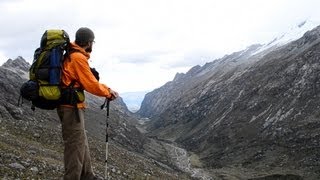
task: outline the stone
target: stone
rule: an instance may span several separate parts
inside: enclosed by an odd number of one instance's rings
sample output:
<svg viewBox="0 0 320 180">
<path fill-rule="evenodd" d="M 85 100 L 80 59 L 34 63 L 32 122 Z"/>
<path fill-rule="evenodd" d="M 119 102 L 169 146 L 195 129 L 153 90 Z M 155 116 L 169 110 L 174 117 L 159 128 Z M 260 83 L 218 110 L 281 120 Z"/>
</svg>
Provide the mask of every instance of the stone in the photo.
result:
<svg viewBox="0 0 320 180">
<path fill-rule="evenodd" d="M 9 164 L 10 167 L 21 170 L 25 169 L 26 168 L 22 165 L 18 163 L 13 163 Z"/>
</svg>

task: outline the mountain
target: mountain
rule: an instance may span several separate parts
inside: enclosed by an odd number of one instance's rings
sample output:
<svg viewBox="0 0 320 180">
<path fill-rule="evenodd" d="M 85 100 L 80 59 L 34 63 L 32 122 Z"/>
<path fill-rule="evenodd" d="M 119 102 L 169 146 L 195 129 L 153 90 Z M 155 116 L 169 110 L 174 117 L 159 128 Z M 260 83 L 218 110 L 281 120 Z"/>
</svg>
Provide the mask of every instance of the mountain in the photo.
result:
<svg viewBox="0 0 320 180">
<path fill-rule="evenodd" d="M 235 68 L 242 68 L 247 62 L 251 61 L 255 61 L 257 58 L 254 57 L 250 59 L 246 58 L 259 49 L 262 46 L 258 44 L 257 45 L 253 45 L 242 51 L 231 54 L 210 63 L 207 63 L 202 67 L 198 65 L 192 68 L 185 74 L 181 73 L 177 73 L 174 78 L 174 80 L 167 83 L 161 87 L 151 92 L 146 94 L 140 109 L 137 113 L 142 116 L 152 118 L 162 113 L 173 101 L 185 96 L 189 96 L 191 90 L 197 88 L 201 88 L 201 83 L 209 78 L 214 74 L 217 74 L 217 76 L 221 76 L 227 72 L 227 70 Z"/>
<path fill-rule="evenodd" d="M 50 111 L 38 109 L 32 112 L 30 102 L 24 100 L 22 105 L 18 107 L 19 90 L 23 82 L 27 81 L 29 65 L 22 57 L 18 57 L 14 60 L 10 59 L 0 67 L 0 160 L 0 179 L 59 179 L 63 174 L 63 144 L 61 132 L 61 124 L 58 119 L 56 111 Z M 175 167 L 166 165 L 154 158 L 153 149 L 149 148 L 150 141 L 137 127 L 137 120 L 128 109 L 120 97 L 118 100 L 110 102 L 109 135 L 109 145 L 108 166 L 111 179 L 152 179 L 156 178 L 169 179 L 190 179 L 189 175 L 175 169 Z M 103 176 L 105 168 L 105 143 L 106 111 L 100 109 L 104 99 L 86 93 L 86 100 L 88 107 L 85 114 L 85 122 L 93 165 L 95 171 L 98 175 Z M 153 144 L 158 144 L 153 141 Z"/>
<path fill-rule="evenodd" d="M 16 60 L 8 59 L 2 66 L 2 68 L 4 68 L 8 70 L 12 71 L 17 74 L 18 74 L 22 77 L 26 79 L 28 79 L 28 73 L 27 73 L 29 69 L 30 65 L 29 63 L 24 60 L 21 56 L 20 56 L 15 59 Z"/>
<path fill-rule="evenodd" d="M 146 95 L 138 112 L 140 116 L 149 118 L 149 135 L 165 140 L 175 142 L 184 147 L 194 156 L 198 158 L 203 167 L 209 169 L 213 172 L 228 172 L 221 177 L 227 179 L 263 179 L 279 177 L 281 179 L 320 179 L 320 149 L 320 128 L 319 114 L 320 94 L 319 88 L 320 80 L 320 26 L 306 32 L 302 37 L 297 35 L 292 37 L 297 37 L 285 43 L 272 42 L 267 45 L 253 45 L 244 50 L 230 54 L 201 66 L 195 66 L 184 74 L 177 74 L 173 80 Z M 308 23 L 300 24 L 300 28 Z"/>
</svg>

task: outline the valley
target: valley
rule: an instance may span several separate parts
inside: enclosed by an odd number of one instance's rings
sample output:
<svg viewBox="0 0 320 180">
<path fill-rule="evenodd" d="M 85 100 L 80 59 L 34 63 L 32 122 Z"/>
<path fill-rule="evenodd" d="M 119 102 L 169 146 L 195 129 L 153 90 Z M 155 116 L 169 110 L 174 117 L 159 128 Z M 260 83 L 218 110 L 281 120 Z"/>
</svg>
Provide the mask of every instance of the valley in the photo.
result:
<svg viewBox="0 0 320 180">
<path fill-rule="evenodd" d="M 191 155 L 184 149 L 178 146 L 176 143 L 166 140 L 159 139 L 155 137 L 150 137 L 149 143 L 145 144 L 145 153 L 154 158 L 166 164 L 170 165 L 174 168 L 189 174 L 193 178 L 207 180 L 212 180 L 212 175 L 211 175 L 203 169 L 201 168 L 201 164 L 195 154 Z M 141 132 L 147 136 L 146 123 L 153 120 L 147 119 L 140 119 L 137 127 Z M 160 157 L 167 157 L 166 159 L 158 158 Z"/>
<path fill-rule="evenodd" d="M 111 103 L 109 120 L 109 169 L 110 179 L 165 179 L 242 180 L 263 180 L 267 179 L 292 180 L 320 180 L 320 113 L 320 26 L 303 34 L 303 36 L 285 43 L 274 41 L 266 45 L 255 44 L 241 51 L 233 53 L 207 63 L 202 66 L 196 65 L 185 73 L 177 73 L 173 80 L 146 94 L 138 111 L 132 114 L 121 97 Z M 10 59 L 0 67 L 0 178 L 5 179 L 59 179 L 63 174 L 63 142 L 61 136 L 61 125 L 55 111 L 46 111 L 38 109 L 32 112 L 30 102 L 26 101 L 18 107 L 19 87 L 27 78 L 27 73 L 30 66 L 21 56 L 13 60 Z M 86 93 L 87 105 L 85 123 L 95 172 L 102 177 L 104 173 L 106 112 L 99 108 L 104 99 Z"/>
<path fill-rule="evenodd" d="M 305 32 L 303 36 L 286 43 L 273 41 L 269 46 L 253 45 L 244 50 L 230 54 L 201 66 L 195 66 L 185 73 L 177 73 L 174 79 L 146 95 L 137 114 L 143 117 L 153 119 L 147 123 L 148 136 L 167 141 L 173 142 L 184 148 L 189 154 L 196 154 L 204 169 L 211 172 L 210 176 L 218 178 L 221 174 L 221 179 L 251 179 L 267 177 L 279 177 L 284 179 L 290 177 L 297 179 L 320 179 L 319 152 L 319 110 L 320 58 L 320 26 L 312 30 Z"/>
</svg>

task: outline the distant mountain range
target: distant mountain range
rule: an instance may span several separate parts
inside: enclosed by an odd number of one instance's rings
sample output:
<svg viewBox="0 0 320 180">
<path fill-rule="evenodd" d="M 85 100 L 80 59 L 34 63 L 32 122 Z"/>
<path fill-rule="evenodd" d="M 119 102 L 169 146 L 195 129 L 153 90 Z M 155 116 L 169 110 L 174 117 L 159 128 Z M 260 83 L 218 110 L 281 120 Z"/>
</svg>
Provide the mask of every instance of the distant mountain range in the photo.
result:
<svg viewBox="0 0 320 180">
<path fill-rule="evenodd" d="M 131 112 L 135 112 L 139 110 L 141 105 L 142 99 L 143 101 L 145 94 L 148 92 L 146 91 L 141 91 L 139 92 L 133 92 L 121 93 L 120 95 L 123 99 L 126 105 Z"/>
</svg>

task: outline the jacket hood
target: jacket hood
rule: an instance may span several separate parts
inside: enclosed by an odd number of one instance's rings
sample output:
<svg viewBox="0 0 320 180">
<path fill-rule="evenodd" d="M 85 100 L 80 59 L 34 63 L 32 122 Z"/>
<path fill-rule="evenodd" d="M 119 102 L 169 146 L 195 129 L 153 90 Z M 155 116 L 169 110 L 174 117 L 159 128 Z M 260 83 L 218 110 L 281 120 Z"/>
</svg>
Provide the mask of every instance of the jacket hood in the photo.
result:
<svg viewBox="0 0 320 180">
<path fill-rule="evenodd" d="M 89 59 L 90 57 L 90 53 L 86 52 L 84 48 L 81 47 L 74 42 L 72 42 L 71 44 L 70 42 L 71 51 L 75 51 L 79 52 Z"/>
</svg>

